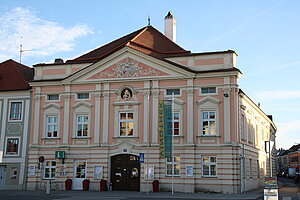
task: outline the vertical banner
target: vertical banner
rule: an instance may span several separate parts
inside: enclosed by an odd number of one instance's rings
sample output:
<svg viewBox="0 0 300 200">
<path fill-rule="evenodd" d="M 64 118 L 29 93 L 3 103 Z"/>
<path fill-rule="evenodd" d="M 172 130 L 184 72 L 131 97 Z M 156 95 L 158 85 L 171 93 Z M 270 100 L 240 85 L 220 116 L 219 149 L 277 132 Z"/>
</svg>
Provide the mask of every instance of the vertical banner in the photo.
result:
<svg viewBox="0 0 300 200">
<path fill-rule="evenodd" d="M 172 156 L 172 101 L 170 100 L 159 100 L 159 105 L 158 128 L 160 139 L 160 158 L 171 158 Z"/>
<path fill-rule="evenodd" d="M 159 109 L 158 116 L 158 131 L 160 139 L 160 158 L 165 158 L 165 151 L 164 134 L 164 104 L 163 100 L 159 100 L 159 104 L 158 109 Z"/>
</svg>

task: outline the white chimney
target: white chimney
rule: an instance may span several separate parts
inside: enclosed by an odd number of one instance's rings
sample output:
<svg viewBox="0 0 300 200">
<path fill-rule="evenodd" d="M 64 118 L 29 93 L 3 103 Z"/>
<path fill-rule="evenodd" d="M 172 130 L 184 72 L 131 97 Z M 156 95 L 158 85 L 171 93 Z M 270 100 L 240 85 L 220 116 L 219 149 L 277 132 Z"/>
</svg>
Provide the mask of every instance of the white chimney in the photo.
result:
<svg viewBox="0 0 300 200">
<path fill-rule="evenodd" d="M 175 17 L 170 13 L 172 12 L 168 12 L 168 13 L 164 20 L 164 33 L 166 37 L 167 37 L 175 43 L 176 43 L 176 21 Z"/>
</svg>

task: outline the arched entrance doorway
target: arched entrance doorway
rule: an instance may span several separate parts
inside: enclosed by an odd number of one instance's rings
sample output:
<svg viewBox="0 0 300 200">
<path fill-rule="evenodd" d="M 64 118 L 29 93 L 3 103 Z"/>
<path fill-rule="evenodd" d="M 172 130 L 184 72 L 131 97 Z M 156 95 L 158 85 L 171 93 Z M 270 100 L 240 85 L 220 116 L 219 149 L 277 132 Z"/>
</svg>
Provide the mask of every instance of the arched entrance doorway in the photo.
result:
<svg viewBox="0 0 300 200">
<path fill-rule="evenodd" d="M 111 159 L 111 176 L 112 190 L 117 191 L 139 191 L 140 189 L 140 169 L 139 156 L 127 154 L 119 154 L 121 155 L 112 156 Z"/>
</svg>

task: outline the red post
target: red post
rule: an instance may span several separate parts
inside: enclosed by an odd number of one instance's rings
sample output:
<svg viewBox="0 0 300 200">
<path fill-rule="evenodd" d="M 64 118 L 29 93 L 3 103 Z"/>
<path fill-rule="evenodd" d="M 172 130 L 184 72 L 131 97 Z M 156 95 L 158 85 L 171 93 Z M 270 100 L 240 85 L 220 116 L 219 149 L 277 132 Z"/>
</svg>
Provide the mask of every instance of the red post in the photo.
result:
<svg viewBox="0 0 300 200">
<path fill-rule="evenodd" d="M 84 179 L 82 183 L 83 185 L 83 191 L 88 191 L 89 189 L 89 185 L 90 181 L 86 179 L 85 180 Z"/>
<path fill-rule="evenodd" d="M 67 179 L 65 182 L 65 189 L 67 190 L 71 190 L 72 188 L 72 180 L 71 179 Z"/>
<path fill-rule="evenodd" d="M 159 181 L 158 180 L 154 180 L 152 183 L 153 188 L 153 192 L 158 192 L 159 190 Z"/>
<path fill-rule="evenodd" d="M 101 180 L 100 183 L 100 191 L 107 191 L 107 181 L 105 180 Z"/>
</svg>

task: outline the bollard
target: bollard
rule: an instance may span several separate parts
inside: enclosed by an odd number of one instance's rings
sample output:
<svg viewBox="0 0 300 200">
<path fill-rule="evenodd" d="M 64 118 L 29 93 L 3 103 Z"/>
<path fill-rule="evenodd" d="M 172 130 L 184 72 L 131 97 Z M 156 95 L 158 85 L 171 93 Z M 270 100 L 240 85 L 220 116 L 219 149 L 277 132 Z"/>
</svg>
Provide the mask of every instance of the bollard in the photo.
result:
<svg viewBox="0 0 300 200">
<path fill-rule="evenodd" d="M 46 194 L 49 195 L 50 195 L 51 185 L 51 184 L 50 180 L 47 180 L 46 185 Z"/>
</svg>

